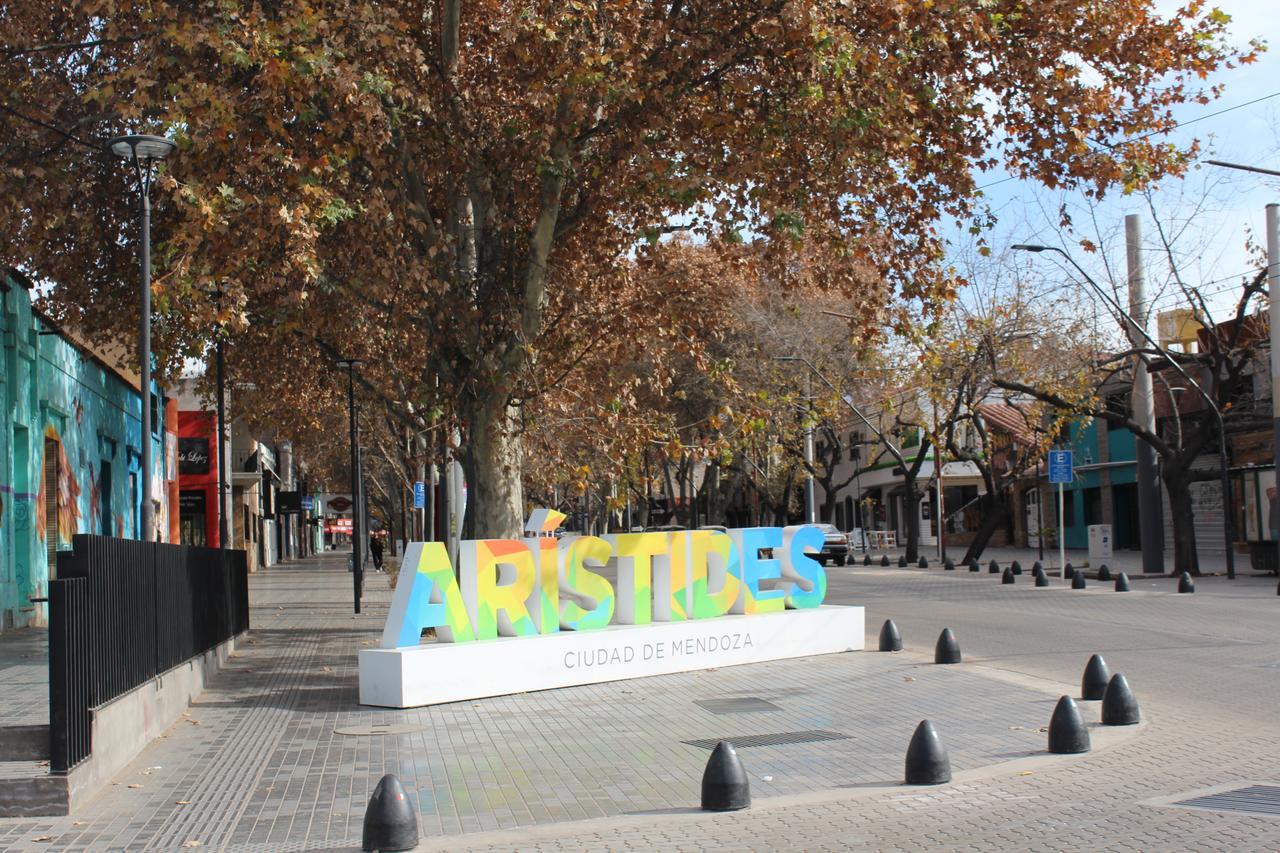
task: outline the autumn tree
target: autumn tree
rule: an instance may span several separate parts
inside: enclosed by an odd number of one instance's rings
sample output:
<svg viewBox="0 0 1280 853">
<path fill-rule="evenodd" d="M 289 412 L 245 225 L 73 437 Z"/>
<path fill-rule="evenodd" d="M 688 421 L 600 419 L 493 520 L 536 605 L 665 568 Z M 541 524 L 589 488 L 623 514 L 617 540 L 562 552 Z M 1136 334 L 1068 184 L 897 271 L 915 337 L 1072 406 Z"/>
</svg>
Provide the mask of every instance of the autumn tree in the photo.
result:
<svg viewBox="0 0 1280 853">
<path fill-rule="evenodd" d="M 202 349 L 213 315 L 203 292 L 218 283 L 237 310 L 236 340 L 255 353 L 308 344 L 313 358 L 335 349 L 382 364 L 369 375 L 405 413 L 435 410 L 459 427 L 481 533 L 512 534 L 520 527 L 523 409 L 591 337 L 627 333 L 632 316 L 599 323 L 623 285 L 615 270 L 636 245 L 674 226 L 727 240 L 742 234 L 768 243 L 782 269 L 798 253 L 818 258 L 824 281 L 873 316 L 890 292 L 928 301 L 949 295 L 935 222 L 974 214 L 975 171 L 1004 166 L 1021 175 L 1094 193 L 1181 169 L 1183 152 L 1145 134 L 1170 126 L 1173 105 L 1217 94 L 1199 81 L 1224 63 L 1252 58 L 1223 44 L 1226 15 L 1195 2 L 1165 20 L 1148 0 L 1101 4 L 1078 0 L 1028 9 L 1018 0 L 904 4 L 882 0 L 725 0 L 717 3 L 635 0 L 555 3 L 329 0 L 205 4 L 181 0 L 85 0 L 72 4 L 10 4 L 0 15 L 0 71 L 6 139 L 0 152 L 0 225 L 9 240 L 2 261 L 58 284 L 53 311 L 107 332 L 131 328 L 134 232 L 124 170 L 90 150 L 120 131 L 162 131 L 180 145 L 158 188 L 155 285 L 161 353 L 171 365 Z M 848 272 L 854 264 L 877 268 L 884 288 L 867 291 Z"/>
<path fill-rule="evenodd" d="M 1237 435 L 1266 429 L 1272 417 L 1256 405 L 1260 398 L 1257 378 L 1268 371 L 1259 358 L 1259 345 L 1266 337 L 1267 322 L 1259 310 L 1266 291 L 1265 262 L 1255 245 L 1257 272 L 1204 283 L 1187 272 L 1187 260 L 1209 250 L 1208 236 L 1171 224 L 1188 222 L 1180 205 L 1175 213 L 1162 209 L 1159 196 L 1147 192 L 1145 199 L 1159 252 L 1148 255 L 1147 267 L 1160 308 L 1182 312 L 1182 322 L 1195 332 L 1191 347 L 1164 351 L 1138 338 L 1133 344 L 1125 339 L 1128 323 L 1104 303 L 1098 306 L 1100 321 L 1094 355 L 1050 374 L 1021 375 L 1015 370 L 999 372 L 995 382 L 1000 388 L 1033 398 L 1059 411 L 1126 429 L 1155 450 L 1169 502 L 1175 571 L 1199 574 L 1193 486 L 1219 480 L 1219 467 L 1202 465 L 1201 460 Z M 1159 409 L 1167 413 L 1152 430 L 1134 411 L 1129 392 L 1136 369 L 1151 369 Z M 1116 295 L 1122 294 L 1123 273 L 1106 260 L 1115 249 L 1104 232 L 1095 231 L 1086 237 L 1078 230 L 1072 236 L 1098 248 L 1099 283 Z M 1181 374 L 1186 372 L 1205 393 L 1206 401 Z M 1201 203 L 1193 197 L 1190 202 L 1193 209 Z"/>
</svg>

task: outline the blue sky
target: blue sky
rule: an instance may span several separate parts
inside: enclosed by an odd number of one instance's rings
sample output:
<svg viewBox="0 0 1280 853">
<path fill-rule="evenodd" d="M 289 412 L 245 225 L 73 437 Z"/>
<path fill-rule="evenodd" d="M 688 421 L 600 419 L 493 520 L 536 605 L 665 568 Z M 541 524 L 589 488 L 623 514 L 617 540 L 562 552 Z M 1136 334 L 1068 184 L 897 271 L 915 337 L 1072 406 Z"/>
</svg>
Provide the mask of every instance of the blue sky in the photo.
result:
<svg viewBox="0 0 1280 853">
<path fill-rule="evenodd" d="M 1176 236 L 1173 253 L 1184 281 L 1203 286 L 1220 310 L 1232 303 L 1239 276 L 1254 264 L 1246 249 L 1246 231 L 1251 228 L 1257 241 L 1265 245 L 1265 205 L 1280 202 L 1280 179 L 1202 165 L 1183 180 L 1167 181 L 1153 193 L 1152 199 L 1168 234 Z M 981 176 L 989 203 L 999 216 L 999 223 L 988 241 L 997 254 L 1018 241 L 1063 246 L 1099 280 L 1124 269 L 1123 221 L 1126 214 L 1137 213 L 1143 217 L 1144 244 L 1148 248 L 1148 287 L 1157 293 L 1157 307 L 1172 307 L 1181 297 L 1170 285 L 1168 256 L 1159 255 L 1160 239 L 1146 197 L 1112 194 L 1090 211 L 1082 194 L 1053 192 L 1017 179 L 995 183 L 1008 175 L 996 172 Z M 1275 0 L 1223 0 L 1218 7 L 1231 16 L 1232 43 L 1242 47 L 1252 38 L 1262 38 L 1270 47 L 1256 63 L 1220 72 L 1211 82 L 1226 84 L 1221 98 L 1207 105 L 1186 104 L 1175 112 L 1176 119 L 1187 124 L 1166 137 L 1183 145 L 1195 137 L 1202 142 L 1202 159 L 1210 158 L 1280 170 L 1280 3 Z M 1018 264 L 1056 281 L 1066 277 L 1052 254 L 1019 257 Z M 1057 210 L 1064 203 L 1072 210 L 1078 234 L 1065 234 L 1058 224 Z M 1101 252 L 1092 256 L 1078 246 L 1082 237 L 1101 245 Z M 1158 0 L 1157 7 L 1166 14 L 1181 4 Z M 1221 112 L 1262 98 L 1258 103 Z"/>
</svg>

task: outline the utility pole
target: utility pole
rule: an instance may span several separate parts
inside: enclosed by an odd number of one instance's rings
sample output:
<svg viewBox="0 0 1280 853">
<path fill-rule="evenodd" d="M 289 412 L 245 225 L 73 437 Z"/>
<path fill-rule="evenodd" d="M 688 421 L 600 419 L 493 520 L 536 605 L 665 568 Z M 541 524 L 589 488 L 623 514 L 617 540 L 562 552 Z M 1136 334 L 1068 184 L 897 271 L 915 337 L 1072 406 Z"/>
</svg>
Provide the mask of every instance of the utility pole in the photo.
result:
<svg viewBox="0 0 1280 853">
<path fill-rule="evenodd" d="M 1161 492 L 1158 478 L 1156 449 L 1143 440 L 1137 440 L 1135 449 L 1137 460 L 1137 489 L 1143 574 L 1164 574 L 1164 560 Z M 1136 349 L 1144 346 L 1137 324 L 1141 324 L 1144 330 L 1148 323 L 1148 308 L 1145 295 L 1145 280 L 1141 243 L 1141 219 L 1136 213 L 1125 216 L 1130 326 L 1126 329 L 1131 345 Z M 1135 421 L 1151 433 L 1155 433 L 1155 420 L 1152 378 L 1145 359 L 1135 355 L 1131 405 Z"/>
</svg>

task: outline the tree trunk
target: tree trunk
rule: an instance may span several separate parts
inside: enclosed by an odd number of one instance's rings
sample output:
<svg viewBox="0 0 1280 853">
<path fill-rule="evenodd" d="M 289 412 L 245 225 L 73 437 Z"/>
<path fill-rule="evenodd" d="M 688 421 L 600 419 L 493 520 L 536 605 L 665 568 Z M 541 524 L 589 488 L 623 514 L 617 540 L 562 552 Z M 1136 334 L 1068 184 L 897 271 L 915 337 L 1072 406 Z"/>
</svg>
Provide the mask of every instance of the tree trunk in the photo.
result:
<svg viewBox="0 0 1280 853">
<path fill-rule="evenodd" d="M 1197 548 L 1194 525 L 1195 519 L 1190 488 L 1191 481 L 1184 470 L 1179 470 L 1167 465 L 1163 466 L 1163 478 L 1169 497 L 1173 535 L 1175 573 L 1188 572 L 1194 575 L 1199 575 Z"/>
<path fill-rule="evenodd" d="M 837 502 L 836 491 L 831 485 L 830 481 L 824 484 L 824 498 L 818 522 L 830 523 L 834 524 L 835 512 L 835 507 Z M 850 523 L 846 520 L 846 527 L 851 527 Z"/>
<path fill-rule="evenodd" d="M 1002 498 L 992 491 L 983 497 L 981 504 L 982 512 L 982 522 L 964 555 L 961 562 L 966 563 L 981 556 L 995 531 L 1008 523 L 1009 511 L 1008 501 Z"/>
<path fill-rule="evenodd" d="M 517 410 L 507 405 L 504 398 L 496 396 L 486 399 L 469 401 L 465 414 L 469 429 L 468 466 L 472 481 L 468 483 L 467 516 L 474 521 L 474 535 L 478 538 L 519 538 L 523 527 L 522 460 L 522 443 Z"/>
<path fill-rule="evenodd" d="M 907 476 L 904 480 L 904 497 L 903 502 L 905 517 L 906 540 L 905 545 L 906 550 L 905 555 L 908 562 L 914 563 L 919 558 L 920 530 L 920 507 L 921 495 L 915 477 Z"/>
</svg>

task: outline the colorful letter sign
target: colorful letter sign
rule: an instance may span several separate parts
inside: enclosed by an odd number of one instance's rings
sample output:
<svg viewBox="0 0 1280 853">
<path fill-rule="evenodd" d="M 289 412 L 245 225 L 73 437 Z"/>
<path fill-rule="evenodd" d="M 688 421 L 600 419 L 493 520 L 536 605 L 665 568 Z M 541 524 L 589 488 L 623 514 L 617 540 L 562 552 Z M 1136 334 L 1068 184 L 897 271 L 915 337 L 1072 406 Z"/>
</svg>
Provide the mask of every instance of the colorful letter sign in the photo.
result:
<svg viewBox="0 0 1280 853">
<path fill-rule="evenodd" d="M 530 516 L 524 539 L 463 541 L 454 567 L 441 543 L 412 543 L 407 550 L 379 648 L 360 653 L 362 702 L 401 708 L 527 690 L 861 648 L 863 611 L 857 607 L 821 607 L 827 591 L 826 572 L 816 558 L 825 537 L 815 526 L 631 533 L 606 536 L 551 536 L 565 516 L 545 509 Z M 435 643 L 421 644 L 425 630 L 434 629 Z"/>
</svg>

